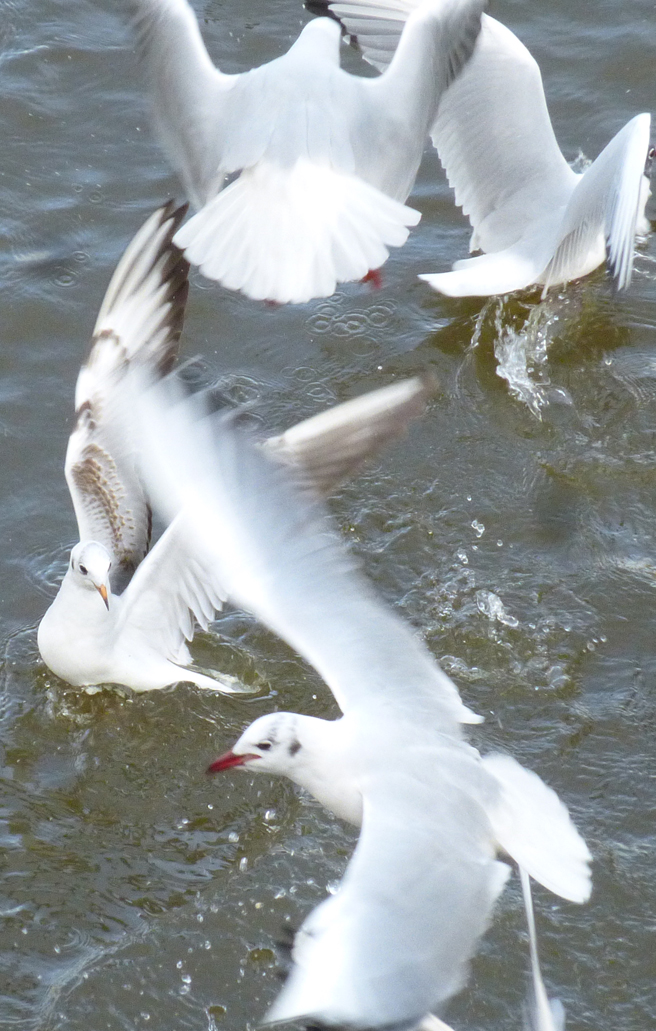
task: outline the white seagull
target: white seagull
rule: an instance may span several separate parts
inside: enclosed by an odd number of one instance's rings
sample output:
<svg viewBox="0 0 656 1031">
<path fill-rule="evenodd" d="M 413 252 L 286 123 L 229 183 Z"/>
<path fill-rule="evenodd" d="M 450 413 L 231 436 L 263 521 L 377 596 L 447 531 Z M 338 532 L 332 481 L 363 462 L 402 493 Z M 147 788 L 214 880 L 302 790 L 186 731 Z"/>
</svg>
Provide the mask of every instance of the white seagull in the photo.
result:
<svg viewBox="0 0 656 1031">
<path fill-rule="evenodd" d="M 463 704 L 455 687 L 411 629 L 378 599 L 336 535 L 322 506 L 294 484 L 291 471 L 271 462 L 226 418 L 196 417 L 195 401 L 170 401 L 159 384 L 140 394 L 141 426 L 134 431 L 142 442 L 142 466 L 157 505 L 167 518 L 187 514 L 191 546 L 198 547 L 231 601 L 254 615 L 304 656 L 326 681 L 344 715 L 334 722 L 285 711 L 259 717 L 209 770 L 241 769 L 290 777 L 341 818 L 362 827 L 358 843 L 339 890 L 310 914 L 295 937 L 292 973 L 266 1018 L 268 1022 L 302 1020 L 334 1027 L 411 1029 L 463 987 L 470 959 L 510 870 L 496 852 L 508 853 L 533 877 L 565 899 L 583 903 L 590 893 L 589 852 L 554 791 L 507 755 L 482 756 L 464 740 L 462 724 L 479 720 Z"/>
<path fill-rule="evenodd" d="M 649 194 L 650 114 L 637 114 L 613 138 L 593 163 L 581 174 L 574 172 L 559 149 L 548 113 L 539 66 L 528 50 L 506 26 L 483 14 L 480 34 L 470 61 L 443 95 L 430 133 L 457 199 L 473 228 L 469 252 L 481 250 L 485 254 L 455 262 L 452 272 L 421 275 L 435 290 L 450 296 L 494 296 L 540 284 L 544 294 L 551 288 L 586 275 L 605 261 L 618 291 L 627 288 L 631 282 L 635 237 L 650 230 L 643 211 Z M 391 63 L 406 20 L 413 16 L 419 0 L 350 0 L 327 5 L 356 39 L 365 58 L 381 71 Z"/>
<path fill-rule="evenodd" d="M 187 0 L 131 0 L 141 57 L 148 80 L 158 135 L 198 212 L 177 234 L 176 242 L 207 277 L 256 299 L 297 303 L 332 294 L 339 282 L 362 279 L 386 262 L 389 246 L 401 246 L 421 215 L 403 204 L 412 188 L 441 93 L 465 65 L 475 43 L 485 0 L 422 0 L 403 31 L 398 50 L 385 74 L 373 79 L 353 76 L 340 68 L 340 27 L 332 17 L 310 21 L 286 55 L 242 74 L 224 74 L 213 65 L 204 46 L 195 15 Z"/>
<path fill-rule="evenodd" d="M 38 645 L 44 662 L 55 674 L 76 687 L 117 683 L 142 692 L 184 681 L 215 690 L 234 690 L 229 677 L 209 676 L 193 668 L 186 642 L 192 640 L 196 624 L 206 628 L 226 597 L 202 561 L 187 550 L 184 526 L 173 522 L 149 552 L 152 522 L 150 502 L 136 463 L 132 442 L 120 434 L 119 417 L 126 399 L 126 374 L 135 363 L 157 377 L 170 371 L 176 359 L 187 294 L 188 264 L 171 240 L 187 209 L 168 205 L 153 214 L 127 248 L 111 280 L 96 323 L 90 355 L 78 378 L 75 401 L 76 421 L 67 450 L 65 472 L 80 532 L 57 596 L 39 624 Z M 309 485 L 316 491 L 330 491 L 382 446 L 403 433 L 410 420 L 421 413 L 434 390 L 434 382 L 428 377 L 403 381 L 370 393 L 321 414 L 264 443 L 266 448 L 280 460 L 300 466 Z"/>
</svg>

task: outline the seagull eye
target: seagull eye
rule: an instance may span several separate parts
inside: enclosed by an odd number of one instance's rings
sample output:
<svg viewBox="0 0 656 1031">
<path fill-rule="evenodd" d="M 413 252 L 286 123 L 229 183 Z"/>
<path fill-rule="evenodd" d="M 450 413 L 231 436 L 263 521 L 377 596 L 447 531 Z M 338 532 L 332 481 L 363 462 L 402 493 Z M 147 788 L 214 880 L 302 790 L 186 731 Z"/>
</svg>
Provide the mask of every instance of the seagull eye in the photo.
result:
<svg viewBox="0 0 656 1031">
<path fill-rule="evenodd" d="M 80 564 L 79 567 L 80 572 L 84 575 L 87 575 L 88 571 L 87 569 L 84 565 Z"/>
<path fill-rule="evenodd" d="M 259 743 L 257 747 L 262 751 L 266 751 L 270 749 L 272 744 L 272 743 L 268 741 L 264 741 Z"/>
</svg>

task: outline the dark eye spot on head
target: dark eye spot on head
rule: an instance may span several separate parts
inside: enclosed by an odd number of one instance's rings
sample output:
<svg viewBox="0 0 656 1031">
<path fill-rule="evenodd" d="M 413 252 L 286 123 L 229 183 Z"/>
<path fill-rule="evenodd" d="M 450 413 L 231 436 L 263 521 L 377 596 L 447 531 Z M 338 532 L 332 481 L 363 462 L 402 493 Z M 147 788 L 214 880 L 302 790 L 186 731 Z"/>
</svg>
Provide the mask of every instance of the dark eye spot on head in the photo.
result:
<svg viewBox="0 0 656 1031">
<path fill-rule="evenodd" d="M 257 747 L 262 751 L 266 751 L 270 749 L 272 743 L 268 741 L 265 741 L 258 743 Z"/>
<path fill-rule="evenodd" d="M 79 567 L 80 572 L 84 575 L 87 575 L 88 571 L 87 569 L 84 565 L 80 564 Z"/>
<path fill-rule="evenodd" d="M 300 742 L 295 738 L 290 744 L 288 748 L 289 754 L 291 756 L 295 756 L 299 750 L 300 750 L 301 746 Z"/>
</svg>

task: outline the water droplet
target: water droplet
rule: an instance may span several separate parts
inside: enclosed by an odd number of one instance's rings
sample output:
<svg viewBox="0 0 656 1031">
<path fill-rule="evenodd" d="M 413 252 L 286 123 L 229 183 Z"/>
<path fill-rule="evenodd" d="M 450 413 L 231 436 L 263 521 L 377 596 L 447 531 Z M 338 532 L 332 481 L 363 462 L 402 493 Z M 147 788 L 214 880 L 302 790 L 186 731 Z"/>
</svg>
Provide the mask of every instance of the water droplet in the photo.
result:
<svg viewBox="0 0 656 1031">
<path fill-rule="evenodd" d="M 471 522 L 471 526 L 474 530 L 478 538 L 479 538 L 483 535 L 485 531 L 485 527 L 482 523 L 475 519 Z"/>
<path fill-rule="evenodd" d="M 271 822 L 275 819 L 276 815 L 275 809 L 267 809 L 264 815 L 264 820 L 267 822 Z"/>
<path fill-rule="evenodd" d="M 239 864 L 239 868 L 240 872 L 245 872 L 248 868 L 248 858 L 244 856 L 240 860 Z"/>
<path fill-rule="evenodd" d="M 228 838 L 229 842 L 234 844 L 239 842 L 239 835 L 238 833 L 233 831 L 229 833 Z"/>
<path fill-rule="evenodd" d="M 458 559 L 463 565 L 467 565 L 469 561 L 468 557 L 463 548 L 457 550 L 456 555 Z"/>
</svg>

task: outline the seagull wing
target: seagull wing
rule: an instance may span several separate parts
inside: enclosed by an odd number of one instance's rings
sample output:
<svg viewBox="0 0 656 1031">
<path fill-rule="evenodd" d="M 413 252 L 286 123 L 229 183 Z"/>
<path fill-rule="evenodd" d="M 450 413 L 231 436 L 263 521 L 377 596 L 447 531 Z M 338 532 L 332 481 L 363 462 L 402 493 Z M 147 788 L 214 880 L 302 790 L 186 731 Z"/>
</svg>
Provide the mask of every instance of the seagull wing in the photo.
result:
<svg viewBox="0 0 656 1031">
<path fill-rule="evenodd" d="M 303 478 L 320 493 L 328 495 L 343 481 L 355 475 L 366 461 L 384 447 L 407 432 L 409 422 L 423 414 L 430 398 L 435 394 L 437 383 L 433 375 L 425 374 L 367 393 L 329 409 L 292 427 L 281 435 L 269 438 L 263 445 L 267 451 L 299 469 Z"/>
<path fill-rule="evenodd" d="M 556 894 L 573 902 L 582 903 L 588 900 L 591 890 L 590 853 L 583 839 L 574 826 L 566 807 L 555 792 L 545 784 L 537 774 L 524 768 L 510 756 L 496 754 L 483 757 L 482 763 L 486 771 L 494 778 L 500 790 L 487 810 L 493 833 L 499 845 L 509 855 L 533 878 Z"/>
<path fill-rule="evenodd" d="M 379 601 L 337 537 L 321 505 L 296 486 L 288 468 L 267 458 L 229 419 L 205 416 L 198 418 L 197 399 L 171 403 L 157 385 L 141 393 L 138 409 L 143 417 L 137 432 L 143 442 L 143 465 L 152 498 L 169 520 L 183 509 L 194 529 L 189 546 L 202 548 L 203 562 L 213 562 L 216 578 L 232 602 L 249 611 L 303 655 L 322 674 L 344 712 L 361 706 L 380 707 L 391 703 L 400 714 L 408 705 L 413 721 L 424 705 L 426 718 L 457 734 L 457 722 L 479 722 L 463 704 L 452 681 L 442 672 L 428 650 L 394 613 Z"/>
<path fill-rule="evenodd" d="M 187 545 L 194 529 L 185 523 L 184 514 L 180 514 L 170 525 L 138 568 L 123 594 L 117 630 L 121 637 L 122 645 L 126 645 L 131 634 L 136 634 L 140 640 L 147 639 L 149 646 L 159 654 L 173 662 L 184 664 L 189 661 L 184 642 L 193 640 L 196 623 L 206 630 L 226 599 L 226 595 L 212 573 L 212 567 L 200 560 L 197 553 Z"/>
<path fill-rule="evenodd" d="M 359 78 L 360 89 L 383 115 L 378 141 L 363 140 L 363 151 L 376 153 L 377 148 L 386 147 L 386 160 L 377 157 L 377 161 L 385 176 L 376 182 L 380 189 L 403 200 L 412 188 L 421 157 L 445 90 L 460 76 L 473 54 L 481 28 L 481 17 L 486 0 L 423 0 L 409 15 L 389 65 L 378 78 Z M 358 165 L 367 170 L 365 176 L 370 179 L 373 174 L 367 167 L 367 155 L 356 150 Z"/>
<path fill-rule="evenodd" d="M 309 1019 L 325 1026 L 360 1028 L 412 1028 L 462 988 L 466 980 L 469 960 L 490 918 L 492 907 L 509 874 L 508 866 L 493 859 L 482 843 L 481 814 L 470 795 L 457 784 L 460 776 L 469 785 L 473 766 L 460 749 L 418 748 L 400 738 L 401 754 L 392 763 L 387 748 L 383 747 L 387 770 L 382 769 L 381 754 L 366 757 L 373 772 L 363 788 L 363 824 L 358 844 L 336 896 L 328 898 L 308 916 L 295 938 L 291 975 L 266 1017 L 267 1023 Z M 369 737 L 377 748 L 380 742 L 370 727 Z"/>
<path fill-rule="evenodd" d="M 213 64 L 204 45 L 195 14 L 186 0 L 130 0 L 140 60 L 144 69 L 150 93 L 156 130 L 171 163 L 181 176 L 188 194 L 197 208 L 221 187 L 222 158 L 226 143 L 226 107 L 237 76 L 223 74 Z"/>
<path fill-rule="evenodd" d="M 432 132 L 432 137 L 458 204 L 469 218 L 474 230 L 470 248 L 490 252 L 505 249 L 518 241 L 536 220 L 563 205 L 577 181 L 577 176 L 568 166 L 557 143 L 547 109 L 539 66 L 527 49 L 511 31 L 493 18 L 484 15 L 480 36 L 472 59 L 444 96 Z"/>
<path fill-rule="evenodd" d="M 430 133 L 459 204 L 474 228 L 471 250 L 499 251 L 516 243 L 535 220 L 563 205 L 577 180 L 558 147 L 548 113 L 539 67 L 529 51 L 509 29 L 485 13 L 481 20 L 481 30 L 471 59 L 443 95 Z M 393 59 L 405 20 L 423 4 L 421 0 L 357 0 L 330 4 L 330 8 L 355 39 L 365 58 L 383 71 Z"/>
<path fill-rule="evenodd" d="M 137 356 L 156 374 L 168 373 L 177 353 L 187 294 L 188 264 L 170 241 L 186 210 L 169 204 L 154 213 L 131 242 L 114 272 L 95 326 L 90 357 L 80 371 L 75 391 L 76 423 L 68 443 L 65 472 L 77 519 L 80 541 L 93 540 L 103 544 L 126 574 L 136 567 L 148 550 L 151 530 L 151 514 L 129 444 L 116 432 L 113 416 L 117 388 L 127 363 Z"/>
<path fill-rule="evenodd" d="M 636 116 L 617 133 L 580 179 L 570 199 L 564 214 L 557 249 L 543 277 L 546 289 L 580 275 L 588 254 L 597 252 L 595 245 L 600 235 L 605 239 L 608 267 L 618 290 L 628 288 L 632 275 L 634 247 L 638 221 L 647 197 L 648 183 L 644 174 L 649 149 L 651 117 L 647 112 Z"/>
</svg>

